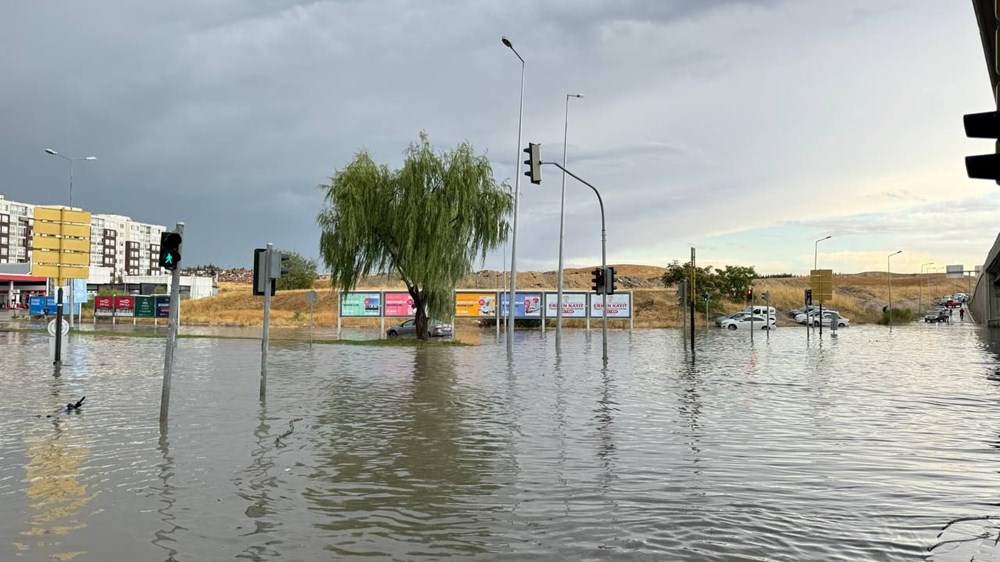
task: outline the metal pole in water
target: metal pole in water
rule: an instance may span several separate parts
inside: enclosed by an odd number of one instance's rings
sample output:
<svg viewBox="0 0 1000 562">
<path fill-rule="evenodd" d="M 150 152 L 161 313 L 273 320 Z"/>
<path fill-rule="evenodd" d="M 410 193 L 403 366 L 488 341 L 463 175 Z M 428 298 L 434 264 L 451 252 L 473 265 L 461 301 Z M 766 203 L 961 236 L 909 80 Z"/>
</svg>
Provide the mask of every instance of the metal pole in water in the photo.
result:
<svg viewBox="0 0 1000 562">
<path fill-rule="evenodd" d="M 273 243 L 268 243 L 266 247 L 264 279 L 265 278 L 263 326 L 261 349 L 261 376 L 259 394 L 259 399 L 263 401 L 266 396 L 267 370 L 267 363 L 269 340 L 269 320 L 271 301 L 271 258 L 273 250 Z"/>
<path fill-rule="evenodd" d="M 164 373 L 161 393 L 160 416 L 159 421 L 162 428 L 167 422 L 168 416 L 174 351 L 176 346 L 179 315 L 180 269 L 176 267 L 172 270 L 171 278 L 170 299 L 167 336 L 165 355 Z M 175 228 L 175 232 L 183 237 L 184 223 L 178 222 Z M 178 251 L 182 250 L 182 246 L 178 246 Z"/>
<path fill-rule="evenodd" d="M 63 306 L 62 302 L 63 298 L 63 289 L 60 285 L 57 292 L 57 312 L 56 316 L 55 345 L 54 365 L 59 365 L 61 361 L 62 325 L 63 319 Z"/>
</svg>

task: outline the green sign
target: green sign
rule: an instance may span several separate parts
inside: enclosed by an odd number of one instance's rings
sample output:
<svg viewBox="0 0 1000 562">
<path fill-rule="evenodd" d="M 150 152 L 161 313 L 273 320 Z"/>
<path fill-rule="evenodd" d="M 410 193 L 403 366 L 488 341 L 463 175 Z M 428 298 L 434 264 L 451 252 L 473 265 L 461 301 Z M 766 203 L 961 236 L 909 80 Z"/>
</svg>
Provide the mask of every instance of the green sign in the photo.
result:
<svg viewBox="0 0 1000 562">
<path fill-rule="evenodd" d="M 140 317 L 151 318 L 155 317 L 155 298 L 152 296 L 134 296 L 135 306 L 135 317 Z"/>
</svg>

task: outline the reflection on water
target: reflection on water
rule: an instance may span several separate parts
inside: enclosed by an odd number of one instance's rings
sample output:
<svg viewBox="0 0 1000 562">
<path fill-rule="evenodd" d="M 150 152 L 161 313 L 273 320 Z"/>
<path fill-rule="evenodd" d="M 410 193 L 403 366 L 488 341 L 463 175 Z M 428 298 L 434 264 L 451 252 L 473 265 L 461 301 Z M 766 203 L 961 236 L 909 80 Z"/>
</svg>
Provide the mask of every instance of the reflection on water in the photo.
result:
<svg viewBox="0 0 1000 562">
<path fill-rule="evenodd" d="M 157 418 L 163 359 L 162 339 L 71 335 L 61 369 L 53 373 L 46 335 L 0 333 L 0 394 L 4 399 L 0 446 L 0 559 L 115 560 L 313 560 L 367 558 L 382 560 L 880 560 L 884 559 L 975 560 L 997 558 L 1000 419 L 999 345 L 989 334 L 969 326 L 903 325 L 892 330 L 867 325 L 840 330 L 836 338 L 783 329 L 754 338 L 716 330 L 696 333 L 694 353 L 680 330 L 610 332 L 608 363 L 601 360 L 600 331 L 566 330 L 557 354 L 553 335 L 519 331 L 512 359 L 488 329 L 477 345 L 370 348 L 280 341 L 270 348 L 268 399 L 258 402 L 260 340 L 183 339 L 178 345 L 169 424 L 161 431 Z M 85 394 L 86 406 L 79 415 L 46 415 Z"/>
</svg>

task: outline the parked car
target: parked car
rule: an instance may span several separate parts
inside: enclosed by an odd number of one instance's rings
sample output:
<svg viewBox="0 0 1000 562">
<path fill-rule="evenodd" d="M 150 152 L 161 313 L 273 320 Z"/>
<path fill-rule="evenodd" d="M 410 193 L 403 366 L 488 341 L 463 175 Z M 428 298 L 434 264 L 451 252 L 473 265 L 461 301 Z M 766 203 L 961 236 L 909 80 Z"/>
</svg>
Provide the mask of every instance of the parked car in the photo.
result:
<svg viewBox="0 0 1000 562">
<path fill-rule="evenodd" d="M 795 316 L 795 321 L 800 324 L 812 323 L 813 317 L 819 315 L 819 310 L 818 306 L 812 310 L 807 313 L 800 313 Z M 828 314 L 840 314 L 837 310 L 825 308 L 824 307 L 823 312 L 824 316 Z"/>
<path fill-rule="evenodd" d="M 391 327 L 386 332 L 386 336 L 391 339 L 402 337 L 416 337 L 416 319 L 410 319 Z M 428 319 L 428 336 L 435 337 L 444 337 L 453 335 L 453 326 L 449 323 L 434 319 Z"/>
<path fill-rule="evenodd" d="M 735 330 L 742 329 L 747 330 L 752 329 L 770 329 L 775 327 L 776 323 L 773 317 L 766 321 L 764 316 L 754 315 L 749 315 L 736 319 L 729 319 L 722 321 L 722 327 L 729 330 Z"/>
<path fill-rule="evenodd" d="M 732 319 L 736 320 L 749 315 L 749 313 L 744 311 L 740 311 L 727 315 L 720 316 L 715 319 L 716 326 L 721 327 L 723 321 L 727 320 Z"/>
<path fill-rule="evenodd" d="M 822 326 L 831 326 L 835 324 L 838 327 L 848 327 L 850 323 L 849 319 L 840 315 L 837 311 L 828 311 L 824 310 L 822 317 Z M 816 327 L 820 326 L 820 317 L 817 313 L 809 316 L 808 324 Z"/>
</svg>

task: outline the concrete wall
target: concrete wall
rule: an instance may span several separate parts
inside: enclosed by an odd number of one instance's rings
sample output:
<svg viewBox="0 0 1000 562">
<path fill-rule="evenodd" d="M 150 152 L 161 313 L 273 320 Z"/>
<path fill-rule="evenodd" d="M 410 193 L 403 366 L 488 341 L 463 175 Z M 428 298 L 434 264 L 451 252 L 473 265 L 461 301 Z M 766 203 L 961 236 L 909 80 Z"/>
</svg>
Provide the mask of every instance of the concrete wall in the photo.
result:
<svg viewBox="0 0 1000 562">
<path fill-rule="evenodd" d="M 968 305 L 973 318 L 977 322 L 991 327 L 1000 326 L 1000 289 L 997 285 L 1000 280 L 1000 237 L 999 234 L 984 263 L 981 274 L 976 280 L 975 289 Z"/>
</svg>

